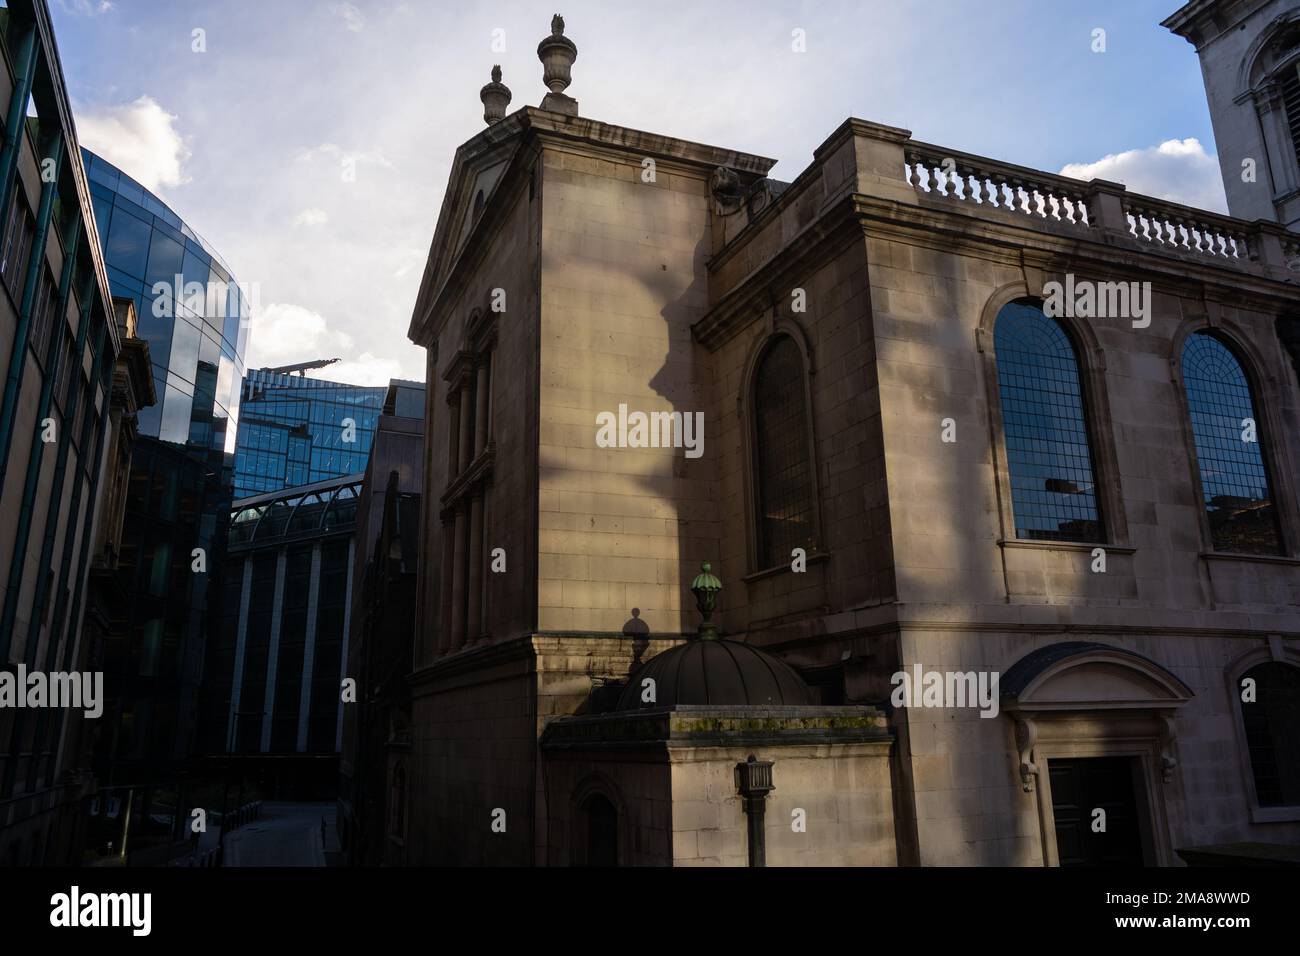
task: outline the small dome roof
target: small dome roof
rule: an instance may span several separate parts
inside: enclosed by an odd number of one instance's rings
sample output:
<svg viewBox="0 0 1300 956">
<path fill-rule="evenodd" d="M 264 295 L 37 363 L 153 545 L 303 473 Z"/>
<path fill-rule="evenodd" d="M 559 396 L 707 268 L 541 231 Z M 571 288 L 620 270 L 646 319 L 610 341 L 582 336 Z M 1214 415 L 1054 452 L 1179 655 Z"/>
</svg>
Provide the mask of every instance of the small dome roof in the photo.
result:
<svg viewBox="0 0 1300 956">
<path fill-rule="evenodd" d="M 656 655 L 632 674 L 619 697 L 616 711 L 688 705 L 806 706 L 813 703 L 811 690 L 794 669 L 774 655 L 741 642 L 719 639 L 696 639 Z M 654 679 L 656 700 L 651 704 L 641 702 L 643 681 L 646 677 Z"/>
</svg>

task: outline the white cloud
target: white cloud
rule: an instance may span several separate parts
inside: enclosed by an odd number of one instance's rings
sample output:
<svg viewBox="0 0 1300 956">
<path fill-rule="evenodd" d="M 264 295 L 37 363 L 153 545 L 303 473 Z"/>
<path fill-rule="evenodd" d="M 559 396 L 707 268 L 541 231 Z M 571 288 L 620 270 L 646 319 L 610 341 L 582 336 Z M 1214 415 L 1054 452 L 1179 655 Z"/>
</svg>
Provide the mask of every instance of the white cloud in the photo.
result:
<svg viewBox="0 0 1300 956">
<path fill-rule="evenodd" d="M 359 9 L 351 3 L 345 2 L 332 5 L 331 12 L 342 18 L 348 30 L 352 32 L 360 32 L 365 28 L 364 19 Z"/>
<path fill-rule="evenodd" d="M 292 303 L 271 303 L 259 311 L 254 319 L 247 357 L 249 367 L 279 366 L 318 359 L 340 356 L 351 350 L 354 340 L 347 334 L 330 330 L 325 316 L 306 308 Z"/>
<path fill-rule="evenodd" d="M 72 14 L 86 16 L 94 16 L 110 12 L 115 9 L 115 4 L 108 0 L 63 0 L 59 0 L 60 8 Z"/>
<path fill-rule="evenodd" d="M 349 152 L 344 150 L 336 144 L 327 142 L 301 153 L 298 157 L 298 162 L 313 162 L 317 154 L 324 154 L 338 158 L 341 164 L 349 163 L 353 165 L 364 164 L 371 164 L 390 169 L 395 168 L 393 163 L 386 158 L 381 151 L 375 150 L 360 152 Z"/>
<path fill-rule="evenodd" d="M 323 225 L 329 221 L 329 216 L 326 211 L 317 207 L 312 207 L 300 211 L 294 221 L 295 226 L 304 226 L 311 227 Z"/>
<path fill-rule="evenodd" d="M 161 186 L 177 186 L 186 182 L 185 165 L 190 157 L 190 151 L 175 125 L 178 117 L 165 111 L 156 101 L 146 95 L 130 103 L 84 114 L 77 118 L 78 137 L 82 145 L 122 169 L 148 189 L 155 191 Z"/>
<path fill-rule="evenodd" d="M 1069 164 L 1061 170 L 1061 175 L 1083 180 L 1097 178 L 1122 183 L 1132 192 L 1217 212 L 1226 212 L 1227 206 L 1218 162 L 1195 137 L 1181 140 L 1171 139 L 1156 146 L 1108 155 L 1092 163 Z"/>
<path fill-rule="evenodd" d="M 350 335 L 331 329 L 325 317 L 307 308 L 291 303 L 273 303 L 258 311 L 254 320 L 248 348 L 247 367 L 251 368 L 283 366 L 331 358 L 345 358 L 341 363 L 310 373 L 316 377 L 357 385 L 386 385 L 390 378 L 404 377 L 399 360 L 379 357 L 370 352 L 353 355 L 354 341 Z"/>
<path fill-rule="evenodd" d="M 346 361 L 321 370 L 318 375 L 329 380 L 364 386 L 386 386 L 392 378 L 404 378 L 401 364 L 398 360 L 379 358 L 368 352 L 364 352 L 354 360 Z"/>
</svg>

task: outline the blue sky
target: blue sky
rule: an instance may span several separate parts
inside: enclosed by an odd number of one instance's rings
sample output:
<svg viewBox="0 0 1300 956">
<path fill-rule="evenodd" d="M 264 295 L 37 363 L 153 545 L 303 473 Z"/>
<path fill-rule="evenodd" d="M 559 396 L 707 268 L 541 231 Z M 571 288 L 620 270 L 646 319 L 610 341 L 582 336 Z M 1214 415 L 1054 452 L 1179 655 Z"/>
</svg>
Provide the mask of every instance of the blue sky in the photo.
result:
<svg viewBox="0 0 1300 956">
<path fill-rule="evenodd" d="M 342 356 L 328 376 L 370 384 L 395 376 L 423 379 L 423 359 L 404 336 L 455 147 L 483 128 L 478 91 L 497 62 L 515 96 L 510 108 L 538 104 L 545 92 L 535 51 L 558 1 L 479 4 L 389 0 L 49 0 L 82 141 L 151 187 L 221 252 L 243 283 L 257 283 L 260 302 L 248 358 L 251 366 Z M 1159 26 L 1178 0 L 859 0 L 855 2 L 603 2 L 559 4 L 579 53 L 571 89 L 586 117 L 775 157 L 775 178 L 793 180 L 828 134 L 848 115 L 909 128 L 917 139 L 1032 167 L 1123 180 L 1132 189 L 1222 210 L 1222 192 L 1197 57 L 1192 47 Z M 806 53 L 791 49 L 795 29 L 806 31 Z M 206 51 L 194 53 L 193 30 L 203 29 Z M 1097 28 L 1105 30 L 1105 53 L 1092 51 Z M 339 175 L 345 158 L 357 169 L 354 182 Z M 491 50 L 495 30 L 504 31 L 505 52 Z"/>
</svg>

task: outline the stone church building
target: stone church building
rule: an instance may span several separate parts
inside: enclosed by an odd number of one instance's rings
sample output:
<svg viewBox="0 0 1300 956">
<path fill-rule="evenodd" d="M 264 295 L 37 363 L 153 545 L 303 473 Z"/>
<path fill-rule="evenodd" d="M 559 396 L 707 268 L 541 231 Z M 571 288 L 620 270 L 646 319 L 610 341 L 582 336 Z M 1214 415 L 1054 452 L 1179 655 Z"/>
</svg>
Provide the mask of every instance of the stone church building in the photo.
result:
<svg viewBox="0 0 1300 956">
<path fill-rule="evenodd" d="M 1300 328 L 1300 240 L 1266 211 L 1237 219 L 916 141 L 907 130 L 848 118 L 789 183 L 768 177 L 774 160 L 587 118 L 566 91 L 577 50 L 558 17 L 538 49 L 549 91 L 540 106 L 514 109 L 498 71 L 482 92 L 487 126 L 458 149 L 409 331 L 428 356 L 422 540 L 408 727 L 393 767 L 386 860 L 391 863 L 553 865 L 1175 865 L 1226 844 L 1257 844 L 1253 852 L 1300 842 Z M 1295 3 L 1259 27 L 1289 36 Z M 1294 147 L 1269 158 L 1300 183 Z M 1186 19 L 1214 8 L 1263 5 L 1192 2 Z M 1300 58 L 1266 46 L 1271 68 Z"/>
</svg>

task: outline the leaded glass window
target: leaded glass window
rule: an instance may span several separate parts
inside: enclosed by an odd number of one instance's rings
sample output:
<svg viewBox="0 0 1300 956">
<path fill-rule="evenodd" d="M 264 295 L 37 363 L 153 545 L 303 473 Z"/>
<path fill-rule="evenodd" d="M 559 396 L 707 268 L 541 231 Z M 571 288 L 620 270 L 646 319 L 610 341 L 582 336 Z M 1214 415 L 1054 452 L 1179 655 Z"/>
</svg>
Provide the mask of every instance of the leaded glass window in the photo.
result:
<svg viewBox="0 0 1300 956">
<path fill-rule="evenodd" d="M 1250 386 L 1241 363 L 1223 341 L 1206 332 L 1190 335 L 1183 348 L 1182 367 L 1206 511 L 1215 551 L 1275 555 L 1281 551 L 1281 540 L 1272 491 L 1261 448 L 1259 431 Z"/>
<path fill-rule="evenodd" d="M 755 428 L 755 466 L 759 564 L 764 569 L 790 563 L 793 548 L 802 548 L 809 553 L 816 549 L 815 514 L 811 452 L 803 360 L 799 348 L 789 336 L 779 336 L 767 350 L 756 371 L 754 389 Z"/>
<path fill-rule="evenodd" d="M 1018 300 L 1001 309 L 993 333 L 1016 538 L 1093 543 L 1104 541 L 1094 468 L 1076 351 L 1064 329 L 1035 302 Z"/>
</svg>

